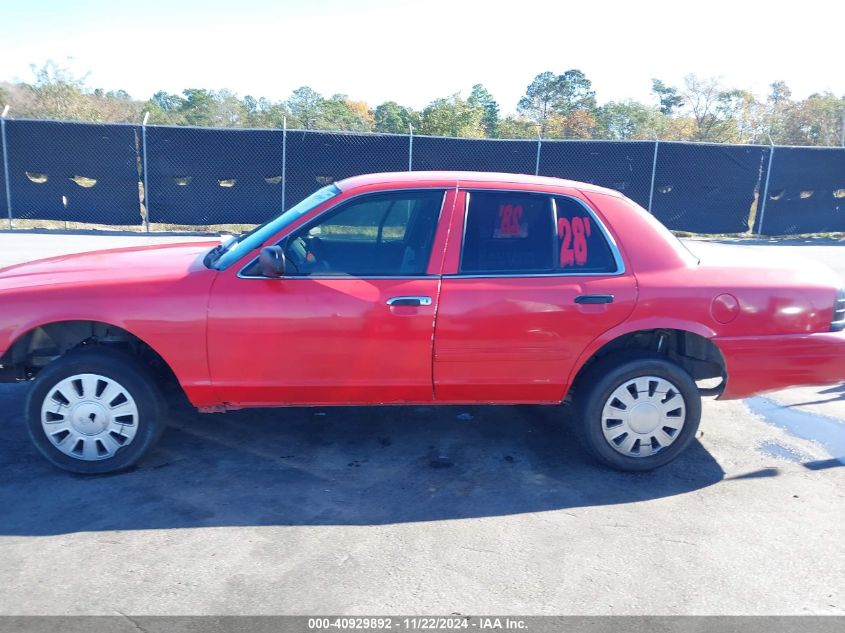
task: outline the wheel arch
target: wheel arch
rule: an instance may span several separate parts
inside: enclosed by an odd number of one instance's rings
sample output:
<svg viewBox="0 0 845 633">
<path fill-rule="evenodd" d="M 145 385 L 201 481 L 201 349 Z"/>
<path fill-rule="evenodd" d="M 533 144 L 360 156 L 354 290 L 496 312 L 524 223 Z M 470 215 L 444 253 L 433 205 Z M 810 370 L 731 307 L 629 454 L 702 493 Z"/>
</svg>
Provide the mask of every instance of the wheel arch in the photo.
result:
<svg viewBox="0 0 845 633">
<path fill-rule="evenodd" d="M 70 351 L 82 347 L 107 346 L 126 350 L 149 364 L 168 381 L 179 381 L 170 363 L 148 342 L 124 326 L 94 319 L 67 319 L 29 325 L 15 336 L 12 343 L 0 359 L 6 379 L 28 380 L 53 361 Z"/>
<path fill-rule="evenodd" d="M 721 378 L 721 382 L 714 387 L 700 388 L 702 395 L 720 395 L 725 386 L 727 377 L 726 362 L 719 348 L 712 340 L 715 332 L 700 324 L 676 321 L 658 323 L 647 321 L 609 331 L 592 342 L 579 357 L 569 377 L 566 398 L 577 388 L 578 382 L 595 362 L 615 353 L 620 353 L 630 350 L 653 351 L 678 364 L 691 375 L 694 380 Z"/>
</svg>

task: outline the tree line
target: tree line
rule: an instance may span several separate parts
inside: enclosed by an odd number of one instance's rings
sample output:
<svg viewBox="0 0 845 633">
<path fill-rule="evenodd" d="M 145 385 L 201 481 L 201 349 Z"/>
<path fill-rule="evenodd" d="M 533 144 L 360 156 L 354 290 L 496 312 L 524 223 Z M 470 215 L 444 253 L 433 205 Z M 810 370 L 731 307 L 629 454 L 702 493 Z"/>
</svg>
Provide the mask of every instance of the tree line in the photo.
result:
<svg viewBox="0 0 845 633">
<path fill-rule="evenodd" d="M 249 95 L 242 98 L 230 90 L 187 88 L 178 95 L 159 90 L 147 101 L 134 99 L 124 90 L 105 91 L 88 87 L 86 76 L 80 77 L 52 61 L 34 69 L 32 82 L 0 82 L 0 104 L 10 104 L 13 116 L 104 122 L 139 122 L 144 112 L 150 112 L 150 123 L 220 127 L 280 128 L 286 119 L 288 128 L 358 132 L 408 133 L 412 127 L 415 134 L 478 138 L 545 138 L 643 140 L 655 139 L 739 143 L 773 143 L 786 145 L 845 146 L 845 98 L 824 91 L 796 101 L 784 80 L 771 83 L 764 99 L 744 89 L 727 87 L 718 79 L 687 75 L 681 85 L 673 86 L 659 79 L 651 79 L 652 104 L 631 100 L 598 103 L 591 82 L 582 70 L 572 69 L 559 74 L 549 71 L 534 76 L 512 114 L 502 114 L 499 103 L 482 84 L 473 85 L 465 99 L 460 92 L 433 100 L 420 111 L 389 100 L 374 107 L 340 93 L 326 97 L 306 85 L 295 89 L 287 100 L 275 101 Z"/>
</svg>

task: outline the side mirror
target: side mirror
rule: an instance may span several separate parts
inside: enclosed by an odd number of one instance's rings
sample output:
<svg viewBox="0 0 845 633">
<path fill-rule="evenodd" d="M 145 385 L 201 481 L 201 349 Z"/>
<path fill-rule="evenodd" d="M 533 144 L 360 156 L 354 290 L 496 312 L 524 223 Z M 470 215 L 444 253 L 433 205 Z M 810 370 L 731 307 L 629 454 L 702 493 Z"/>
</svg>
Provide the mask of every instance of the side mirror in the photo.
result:
<svg viewBox="0 0 845 633">
<path fill-rule="evenodd" d="M 259 260 L 259 267 L 264 277 L 277 278 L 283 277 L 285 273 L 285 257 L 282 247 L 276 245 L 265 247 L 260 251 Z"/>
</svg>

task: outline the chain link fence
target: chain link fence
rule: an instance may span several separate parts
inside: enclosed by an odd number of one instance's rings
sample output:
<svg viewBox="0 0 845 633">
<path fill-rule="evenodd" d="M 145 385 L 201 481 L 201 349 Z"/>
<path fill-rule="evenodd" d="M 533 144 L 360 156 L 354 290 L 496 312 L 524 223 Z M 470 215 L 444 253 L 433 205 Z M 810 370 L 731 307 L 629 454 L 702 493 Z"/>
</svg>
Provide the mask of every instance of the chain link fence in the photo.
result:
<svg viewBox="0 0 845 633">
<path fill-rule="evenodd" d="M 49 227 L 114 228 L 150 230 L 239 230 L 268 220 L 325 184 L 358 174 L 389 171 L 450 170 L 491 171 L 551 176 L 592 183 L 618 190 L 645 207 L 670 229 L 702 233 L 755 233 L 768 235 L 845 231 L 845 149 L 646 141 L 465 139 L 409 135 L 363 134 L 284 129 L 220 129 L 122 124 L 77 123 L 3 118 L 0 217 L 7 218 L 9 228 Z"/>
<path fill-rule="evenodd" d="M 761 146 L 677 143 L 672 141 L 655 143 L 656 156 L 652 191 L 648 208 L 666 227 L 698 233 L 742 233 L 753 230 L 757 199 L 763 186 L 770 148 Z"/>
<path fill-rule="evenodd" d="M 145 129 L 147 166 L 146 189 L 146 214 L 154 225 L 183 225 L 254 224 L 264 222 L 282 208 L 282 163 L 284 132 L 275 130 L 248 130 L 163 127 L 152 126 Z"/>
<path fill-rule="evenodd" d="M 66 222 L 95 222 L 105 224 L 140 224 L 139 187 L 139 130 L 138 126 L 69 124 L 51 121 L 4 120 L 2 132 L 5 194 L 2 205 L 11 225 L 12 221 L 47 220 Z"/>
<path fill-rule="evenodd" d="M 768 165 L 766 183 L 759 212 L 758 231 L 773 235 L 819 232 L 840 232 L 845 230 L 845 148 L 811 147 L 772 147 L 771 151 L 770 170 Z"/>
</svg>

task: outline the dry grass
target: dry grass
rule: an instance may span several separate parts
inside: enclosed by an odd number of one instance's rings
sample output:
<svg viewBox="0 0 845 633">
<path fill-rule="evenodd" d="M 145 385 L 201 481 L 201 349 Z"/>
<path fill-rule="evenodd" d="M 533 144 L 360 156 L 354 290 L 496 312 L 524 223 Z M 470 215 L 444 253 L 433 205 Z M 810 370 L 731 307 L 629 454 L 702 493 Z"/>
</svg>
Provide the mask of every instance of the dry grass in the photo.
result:
<svg viewBox="0 0 845 633">
<path fill-rule="evenodd" d="M 130 232 L 145 233 L 147 229 L 143 224 L 129 225 L 108 225 L 92 223 L 74 222 L 67 222 L 55 220 L 41 220 L 13 219 L 11 228 L 22 230 L 40 230 L 94 231 L 111 232 Z M 229 224 L 189 225 L 158 223 L 152 222 L 149 228 L 151 233 L 171 232 L 184 233 L 231 234 L 238 234 L 250 230 L 257 225 L 251 224 Z M 0 229 L 9 229 L 8 222 L 4 222 Z"/>
<path fill-rule="evenodd" d="M 671 231 L 676 237 L 683 238 L 688 238 L 702 240 L 762 240 L 775 242 L 778 241 L 794 241 L 798 240 L 809 241 L 815 240 L 824 241 L 845 241 L 845 232 L 827 232 L 780 235 L 760 235 L 749 232 L 737 233 L 703 234 L 686 231 L 673 230 Z"/>
</svg>

